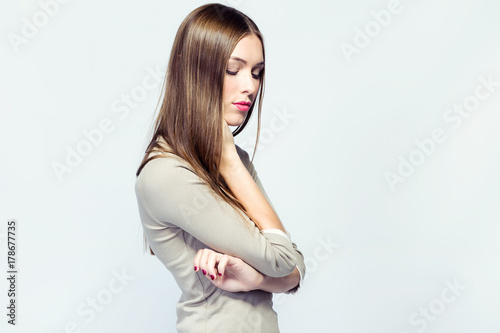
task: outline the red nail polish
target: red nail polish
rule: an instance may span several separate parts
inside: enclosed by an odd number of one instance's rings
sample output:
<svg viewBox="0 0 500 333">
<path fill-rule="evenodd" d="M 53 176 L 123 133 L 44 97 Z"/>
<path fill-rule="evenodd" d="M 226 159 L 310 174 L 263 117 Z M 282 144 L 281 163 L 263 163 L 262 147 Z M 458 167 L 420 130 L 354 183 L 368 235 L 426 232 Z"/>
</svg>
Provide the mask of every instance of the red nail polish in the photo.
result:
<svg viewBox="0 0 500 333">
<path fill-rule="evenodd" d="M 198 266 L 194 266 L 194 271 L 197 271 L 198 268 L 196 267 Z"/>
<path fill-rule="evenodd" d="M 208 273 L 204 270 L 202 270 L 203 274 L 206 275 Z"/>
<path fill-rule="evenodd" d="M 215 278 L 215 276 L 214 275 L 210 275 L 211 279 L 214 280 Z"/>
<path fill-rule="evenodd" d="M 222 274 L 220 273 L 217 274 L 220 276 L 222 276 Z"/>
</svg>

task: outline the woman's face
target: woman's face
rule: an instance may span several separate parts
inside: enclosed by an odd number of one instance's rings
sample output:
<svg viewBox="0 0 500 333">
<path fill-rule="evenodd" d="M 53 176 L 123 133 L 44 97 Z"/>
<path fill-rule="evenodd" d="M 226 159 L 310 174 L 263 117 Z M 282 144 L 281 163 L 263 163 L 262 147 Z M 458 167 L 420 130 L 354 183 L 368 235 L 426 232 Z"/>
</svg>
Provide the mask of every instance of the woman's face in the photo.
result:
<svg viewBox="0 0 500 333">
<path fill-rule="evenodd" d="M 245 119 L 248 111 L 255 100 L 260 84 L 260 73 L 264 67 L 264 63 L 262 45 L 258 37 L 254 34 L 243 37 L 235 48 L 229 59 L 224 80 L 223 93 L 222 97 L 224 110 L 224 118 L 229 126 L 239 126 Z"/>
</svg>

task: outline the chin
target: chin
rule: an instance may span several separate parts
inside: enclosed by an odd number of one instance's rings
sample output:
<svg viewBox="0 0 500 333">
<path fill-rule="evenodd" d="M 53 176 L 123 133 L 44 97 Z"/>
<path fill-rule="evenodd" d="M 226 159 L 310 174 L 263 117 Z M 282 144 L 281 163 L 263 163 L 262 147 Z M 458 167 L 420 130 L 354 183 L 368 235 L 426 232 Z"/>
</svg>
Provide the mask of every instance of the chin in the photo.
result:
<svg viewBox="0 0 500 333">
<path fill-rule="evenodd" d="M 228 117 L 226 117 L 224 118 L 230 127 L 231 126 L 238 126 L 242 124 L 244 122 L 245 118 L 244 116 L 236 115 Z"/>
</svg>

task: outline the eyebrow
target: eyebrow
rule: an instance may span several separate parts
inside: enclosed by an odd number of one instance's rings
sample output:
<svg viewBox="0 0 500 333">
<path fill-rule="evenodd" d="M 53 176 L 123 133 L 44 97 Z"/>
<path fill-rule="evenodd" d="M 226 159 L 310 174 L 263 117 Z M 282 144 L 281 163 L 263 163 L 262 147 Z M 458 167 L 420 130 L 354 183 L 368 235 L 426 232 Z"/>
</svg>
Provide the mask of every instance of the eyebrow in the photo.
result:
<svg viewBox="0 0 500 333">
<path fill-rule="evenodd" d="M 243 64 L 247 64 L 247 61 L 241 58 L 235 56 L 231 56 L 230 59 L 231 59 L 242 62 Z M 255 65 L 257 66 L 264 65 L 264 61 L 261 62 Z"/>
</svg>

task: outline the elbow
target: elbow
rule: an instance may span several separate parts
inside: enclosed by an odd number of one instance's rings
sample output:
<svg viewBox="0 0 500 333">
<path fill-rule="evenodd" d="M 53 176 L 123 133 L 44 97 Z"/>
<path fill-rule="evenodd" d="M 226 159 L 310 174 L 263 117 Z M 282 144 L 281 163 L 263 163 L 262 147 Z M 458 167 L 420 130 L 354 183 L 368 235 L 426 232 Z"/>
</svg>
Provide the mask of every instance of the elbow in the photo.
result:
<svg viewBox="0 0 500 333">
<path fill-rule="evenodd" d="M 296 258 L 293 252 L 288 253 L 288 251 L 284 251 L 277 254 L 276 255 L 273 262 L 273 265 L 267 269 L 261 272 L 266 275 L 270 277 L 280 278 L 285 277 L 291 274 L 295 270 L 297 262 Z"/>
<path fill-rule="evenodd" d="M 294 271 L 297 264 L 297 256 L 293 245 L 288 235 L 280 231 L 267 229 L 260 231 L 266 239 L 266 246 L 263 247 L 264 251 L 260 254 L 262 258 L 266 258 L 266 264 L 261 266 L 259 270 L 261 273 L 270 277 L 281 278 L 289 275 Z"/>
</svg>

